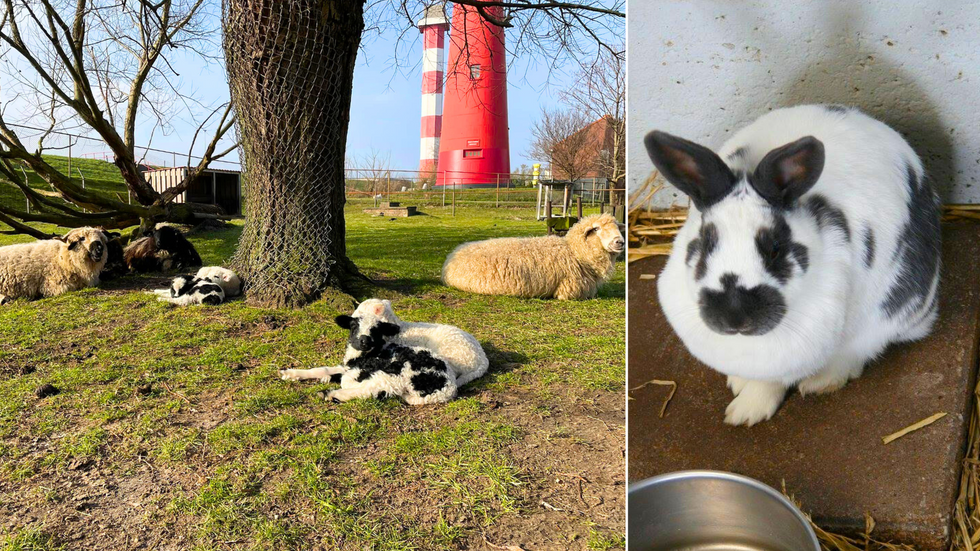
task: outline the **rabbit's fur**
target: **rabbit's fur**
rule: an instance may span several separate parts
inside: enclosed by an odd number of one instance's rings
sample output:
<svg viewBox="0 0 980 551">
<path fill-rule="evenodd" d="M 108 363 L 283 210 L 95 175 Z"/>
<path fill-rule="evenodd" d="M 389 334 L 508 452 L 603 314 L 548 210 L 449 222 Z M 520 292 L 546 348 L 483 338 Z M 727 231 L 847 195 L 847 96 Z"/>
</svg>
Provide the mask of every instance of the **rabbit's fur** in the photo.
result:
<svg viewBox="0 0 980 551">
<path fill-rule="evenodd" d="M 737 133 L 715 154 L 703 147 L 661 132 L 651 132 L 644 141 L 655 165 L 665 177 L 693 200 L 688 219 L 677 235 L 673 251 L 658 282 L 659 299 L 667 318 L 694 357 L 726 375 L 735 398 L 726 410 L 726 423 L 751 425 L 774 415 L 789 387 L 796 386 L 802 394 L 830 392 L 861 375 L 865 364 L 892 343 L 920 339 L 929 333 L 936 318 L 940 259 L 939 201 L 915 152 L 896 131 L 854 109 L 814 105 L 772 111 Z"/>
</svg>

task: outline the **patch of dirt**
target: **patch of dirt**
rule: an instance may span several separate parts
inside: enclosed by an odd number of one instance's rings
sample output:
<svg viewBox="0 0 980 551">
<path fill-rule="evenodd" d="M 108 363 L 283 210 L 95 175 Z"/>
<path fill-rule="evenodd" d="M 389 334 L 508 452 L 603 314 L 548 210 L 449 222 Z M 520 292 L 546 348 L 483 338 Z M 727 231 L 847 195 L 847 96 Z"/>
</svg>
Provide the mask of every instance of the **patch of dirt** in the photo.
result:
<svg viewBox="0 0 980 551">
<path fill-rule="evenodd" d="M 165 507 L 175 495 L 192 489 L 198 485 L 175 473 L 142 463 L 131 473 L 115 473 L 101 462 L 77 462 L 64 466 L 61 472 L 32 479 L 32 485 L 14 489 L 5 483 L 0 485 L 4 498 L 0 503 L 0 515 L 3 528 L 9 531 L 24 526 L 42 526 L 45 531 L 55 536 L 59 545 L 78 550 L 139 549 L 184 549 L 184 537 L 150 519 L 164 514 Z"/>
<path fill-rule="evenodd" d="M 590 405 L 558 403 L 551 405 L 550 415 L 543 417 L 534 411 L 520 395 L 497 397 L 512 404 L 498 411 L 526 431 L 526 436 L 508 448 L 517 465 L 533 475 L 525 489 L 528 510 L 521 515 L 504 515 L 481 534 L 471 536 L 464 547 L 471 549 L 497 549 L 510 547 L 530 551 L 586 549 L 590 524 L 595 523 L 594 530 L 606 536 L 623 535 L 625 531 L 626 478 L 625 473 L 625 399 L 617 393 L 605 392 L 596 395 Z"/>
</svg>

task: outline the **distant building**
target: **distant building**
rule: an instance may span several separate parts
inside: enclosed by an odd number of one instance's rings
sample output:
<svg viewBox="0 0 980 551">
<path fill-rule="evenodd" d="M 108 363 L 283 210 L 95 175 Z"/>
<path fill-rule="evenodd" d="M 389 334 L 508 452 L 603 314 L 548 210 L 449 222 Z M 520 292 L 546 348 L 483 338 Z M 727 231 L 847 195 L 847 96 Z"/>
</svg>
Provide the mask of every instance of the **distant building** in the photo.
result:
<svg viewBox="0 0 980 551">
<path fill-rule="evenodd" d="M 203 173 L 199 179 L 183 193 L 175 198 L 175 203 L 183 203 L 187 202 L 214 205 L 219 206 L 227 215 L 241 215 L 241 173 L 238 171 L 208 168 Z M 181 183 L 194 167 L 179 167 L 145 170 L 144 175 L 148 182 L 154 190 L 161 193 Z"/>
<path fill-rule="evenodd" d="M 581 161 L 588 169 L 579 177 L 579 181 L 587 179 L 591 181 L 594 177 L 598 181 L 605 182 L 610 175 L 606 173 L 608 163 L 602 163 L 603 158 L 611 158 L 614 146 L 614 130 L 611 116 L 607 115 L 589 124 L 576 134 L 587 133 L 590 146 L 583 148 L 581 154 L 585 156 Z M 552 174 L 555 179 L 569 179 L 569 175 L 558 166 L 552 165 Z M 560 143 L 557 147 L 561 147 Z"/>
</svg>

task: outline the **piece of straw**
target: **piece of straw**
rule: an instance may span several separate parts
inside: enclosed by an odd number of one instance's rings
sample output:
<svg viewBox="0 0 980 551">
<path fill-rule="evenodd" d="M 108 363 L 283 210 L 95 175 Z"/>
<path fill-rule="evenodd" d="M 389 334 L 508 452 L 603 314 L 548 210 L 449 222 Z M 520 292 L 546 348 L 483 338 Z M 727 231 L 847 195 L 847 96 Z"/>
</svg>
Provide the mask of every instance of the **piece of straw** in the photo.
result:
<svg viewBox="0 0 980 551">
<path fill-rule="evenodd" d="M 650 385 L 668 386 L 672 387 L 661 408 L 659 415 L 660 419 L 664 417 L 666 410 L 676 391 L 678 386 L 675 381 L 659 380 L 653 379 L 630 389 L 630 392 L 638 390 Z"/>
<path fill-rule="evenodd" d="M 946 416 L 947 412 L 940 412 L 931 416 L 892 434 L 882 438 L 883 444 L 887 445 L 891 442 L 900 438 L 908 434 L 931 424 Z"/>
<path fill-rule="evenodd" d="M 641 274 L 638 279 L 641 280 L 652 280 L 656 278 L 656 274 Z"/>
</svg>

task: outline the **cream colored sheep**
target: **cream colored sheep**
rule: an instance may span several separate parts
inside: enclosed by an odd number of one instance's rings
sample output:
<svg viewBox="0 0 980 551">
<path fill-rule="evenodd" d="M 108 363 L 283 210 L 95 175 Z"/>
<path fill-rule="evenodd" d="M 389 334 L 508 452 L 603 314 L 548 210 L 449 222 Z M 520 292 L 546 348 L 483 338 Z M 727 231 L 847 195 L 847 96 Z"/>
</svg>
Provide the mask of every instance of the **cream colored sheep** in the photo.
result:
<svg viewBox="0 0 980 551">
<path fill-rule="evenodd" d="M 623 252 L 625 243 L 619 225 L 610 214 L 601 214 L 584 217 L 568 231 L 565 237 L 503 238 L 468 243 L 458 246 L 447 258 L 442 271 L 444 284 L 466 291 L 482 294 L 507 295 L 531 298 L 585 299 L 594 297 L 600 285 L 609 279 L 615 271 L 615 258 Z"/>
<path fill-rule="evenodd" d="M 108 258 L 106 234 L 100 229 L 91 227 L 73 229 L 63 237 L 0 247 L 0 302 L 20 298 L 34 299 L 44 297 L 51 297 L 98 284 L 100 273 Z"/>
</svg>

